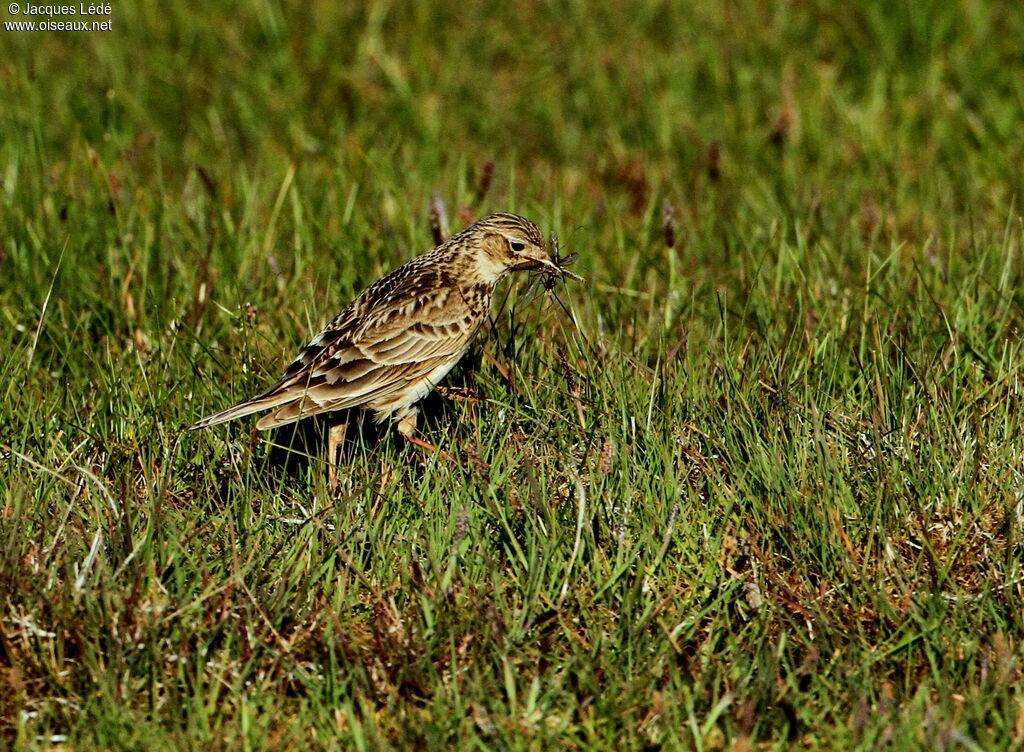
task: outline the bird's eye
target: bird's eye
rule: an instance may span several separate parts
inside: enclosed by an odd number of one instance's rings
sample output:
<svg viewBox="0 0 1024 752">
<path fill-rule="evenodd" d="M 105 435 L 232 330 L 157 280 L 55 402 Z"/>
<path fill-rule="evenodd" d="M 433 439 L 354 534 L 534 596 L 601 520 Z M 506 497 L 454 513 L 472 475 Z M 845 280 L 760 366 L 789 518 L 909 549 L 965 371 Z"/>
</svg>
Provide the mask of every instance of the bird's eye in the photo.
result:
<svg viewBox="0 0 1024 752">
<path fill-rule="evenodd" d="M 525 243 L 521 241 L 515 240 L 509 240 L 511 249 L 515 252 L 522 252 L 525 248 Z"/>
</svg>

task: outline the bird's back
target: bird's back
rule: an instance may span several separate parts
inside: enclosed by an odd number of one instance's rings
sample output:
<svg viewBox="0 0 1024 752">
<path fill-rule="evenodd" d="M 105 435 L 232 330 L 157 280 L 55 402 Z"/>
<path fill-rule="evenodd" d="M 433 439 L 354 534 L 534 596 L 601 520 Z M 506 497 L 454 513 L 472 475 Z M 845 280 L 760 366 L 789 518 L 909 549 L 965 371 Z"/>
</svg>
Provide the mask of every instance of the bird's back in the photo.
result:
<svg viewBox="0 0 1024 752">
<path fill-rule="evenodd" d="M 489 311 L 494 285 L 467 275 L 467 260 L 455 249 L 444 245 L 405 264 L 368 287 L 301 350 L 280 379 L 263 393 L 195 423 L 193 429 L 209 426 L 257 412 L 278 408 L 258 421 L 257 428 L 266 430 L 323 412 L 367 406 L 376 408 L 380 419 L 418 400 L 458 361 Z"/>
</svg>

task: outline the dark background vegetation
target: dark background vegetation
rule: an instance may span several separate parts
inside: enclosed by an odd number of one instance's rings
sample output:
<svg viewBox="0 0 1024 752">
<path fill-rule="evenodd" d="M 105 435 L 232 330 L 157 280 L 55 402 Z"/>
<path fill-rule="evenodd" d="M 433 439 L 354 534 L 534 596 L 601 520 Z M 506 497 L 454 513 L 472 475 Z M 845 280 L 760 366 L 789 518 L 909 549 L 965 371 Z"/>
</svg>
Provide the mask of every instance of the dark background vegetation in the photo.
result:
<svg viewBox="0 0 1024 752">
<path fill-rule="evenodd" d="M 1022 657 L 1021 193 L 1024 186 L 1024 17 L 1017 2 L 575 2 L 159 2 L 113 3 L 111 32 L 0 32 L 0 739 L 21 749 L 247 749 L 997 749 L 1024 740 Z M 489 211 L 519 211 L 558 235 L 587 281 L 523 306 L 513 283 L 485 335 L 450 380 L 479 399 L 434 399 L 422 434 L 455 454 L 456 463 L 418 456 L 389 435 L 351 442 L 345 492 L 327 494 L 316 424 L 298 435 L 257 434 L 250 421 L 186 435 L 189 422 L 266 387 L 297 348 L 362 287 L 433 244 L 426 208 L 435 193 L 447 204 L 452 232 Z"/>
</svg>

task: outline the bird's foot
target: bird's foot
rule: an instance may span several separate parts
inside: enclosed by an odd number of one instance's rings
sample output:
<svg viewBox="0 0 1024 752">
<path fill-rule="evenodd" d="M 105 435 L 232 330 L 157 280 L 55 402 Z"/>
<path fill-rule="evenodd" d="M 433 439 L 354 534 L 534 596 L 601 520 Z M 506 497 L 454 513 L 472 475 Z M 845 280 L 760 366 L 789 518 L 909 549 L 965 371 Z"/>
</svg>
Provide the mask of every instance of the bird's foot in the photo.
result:
<svg viewBox="0 0 1024 752">
<path fill-rule="evenodd" d="M 454 463 L 457 462 L 452 454 L 431 443 L 417 437 L 415 435 L 417 420 L 417 414 L 413 412 L 400 419 L 396 424 L 396 430 L 408 443 L 418 448 L 440 455 L 449 461 Z"/>
</svg>

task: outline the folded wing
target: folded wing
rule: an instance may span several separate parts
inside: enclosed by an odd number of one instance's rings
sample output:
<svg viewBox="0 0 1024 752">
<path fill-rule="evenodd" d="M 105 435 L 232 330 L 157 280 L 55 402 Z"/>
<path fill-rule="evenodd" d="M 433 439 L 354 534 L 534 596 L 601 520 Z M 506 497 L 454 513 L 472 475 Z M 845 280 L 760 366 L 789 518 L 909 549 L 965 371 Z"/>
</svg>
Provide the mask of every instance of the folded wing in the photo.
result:
<svg viewBox="0 0 1024 752">
<path fill-rule="evenodd" d="M 483 315 L 470 313 L 466 306 L 449 304 L 449 296 L 460 294 L 457 288 L 436 288 L 427 296 L 420 287 L 416 296 L 400 296 L 388 301 L 377 301 L 366 315 L 359 315 L 359 299 L 306 346 L 278 382 L 261 394 L 197 422 L 191 428 L 201 428 L 273 408 L 278 408 L 259 420 L 256 427 L 262 430 L 287 424 L 318 413 L 357 407 L 395 395 L 413 387 L 443 364 L 458 361 L 483 319 Z"/>
</svg>

